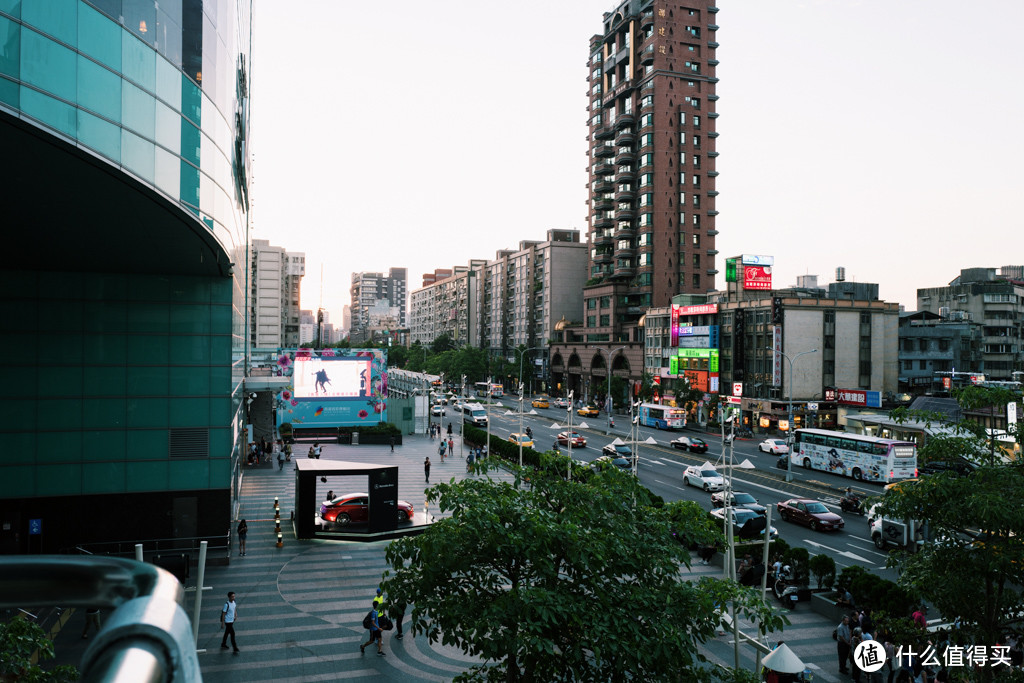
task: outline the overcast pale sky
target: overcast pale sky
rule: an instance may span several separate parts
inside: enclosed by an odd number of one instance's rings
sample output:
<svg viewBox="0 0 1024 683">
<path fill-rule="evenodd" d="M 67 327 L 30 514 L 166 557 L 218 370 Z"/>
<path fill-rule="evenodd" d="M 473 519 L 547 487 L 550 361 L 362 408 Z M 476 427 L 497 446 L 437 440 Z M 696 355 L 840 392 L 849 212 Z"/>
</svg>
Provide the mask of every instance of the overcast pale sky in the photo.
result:
<svg viewBox="0 0 1024 683">
<path fill-rule="evenodd" d="M 588 41 L 617 3 L 592 0 L 357 3 L 346 0 L 255 0 L 253 72 L 254 237 L 307 255 L 302 307 L 325 307 L 339 326 L 353 272 L 409 268 L 409 290 L 421 287 L 421 274 L 483 258 L 559 227 L 586 230 Z M 964 267 L 1024 264 L 1024 39 L 1024 1 L 966 3 L 949 0 L 720 0 L 718 37 L 718 247 L 720 259 L 745 252 L 775 256 L 774 285 L 794 285 L 797 274 L 817 274 L 822 285 L 832 281 L 836 266 L 845 266 L 848 280 L 880 283 L 880 297 L 914 309 L 916 288 L 945 285 Z"/>
</svg>

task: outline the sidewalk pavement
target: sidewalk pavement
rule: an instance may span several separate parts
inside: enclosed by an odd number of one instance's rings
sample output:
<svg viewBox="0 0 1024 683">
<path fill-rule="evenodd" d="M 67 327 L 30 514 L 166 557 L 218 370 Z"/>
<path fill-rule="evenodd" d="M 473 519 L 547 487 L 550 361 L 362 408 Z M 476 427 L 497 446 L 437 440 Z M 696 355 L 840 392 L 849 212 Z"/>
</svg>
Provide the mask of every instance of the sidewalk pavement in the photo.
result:
<svg viewBox="0 0 1024 683">
<path fill-rule="evenodd" d="M 199 632 L 199 661 L 204 680 L 227 683 L 244 682 L 306 683 L 316 681 L 393 682 L 449 681 L 478 660 L 452 647 L 429 643 L 424 636 L 396 638 L 394 630 L 384 635 L 385 657 L 378 657 L 371 646 L 361 655 L 359 646 L 368 636 L 361 623 L 370 607 L 384 569 L 387 541 L 367 543 L 315 540 L 298 542 L 286 531 L 282 548 L 277 548 L 273 510 L 274 497 L 280 499 L 282 520 L 288 519 L 294 499 L 294 477 L 290 466 L 281 471 L 275 468 L 244 469 L 239 508 L 234 521 L 245 517 L 249 528 L 246 557 L 241 557 L 235 542 L 229 566 L 207 566 L 205 584 L 213 589 L 204 593 Z M 437 451 L 438 442 L 423 435 L 406 436 L 392 454 L 389 446 L 324 444 L 322 459 L 399 465 L 399 497 L 412 503 L 418 513 L 424 508 L 423 458 L 431 456 L 431 482 L 463 479 L 468 476 L 456 433 L 455 456 L 441 463 Z M 785 633 L 769 636 L 772 644 L 782 638 L 815 672 L 815 681 L 839 681 L 832 631 L 833 625 L 801 603 Z M 46 664 L 78 664 L 89 641 L 81 639 L 85 611 L 78 610 L 55 638 L 56 660 Z M 238 613 L 236 628 L 239 653 L 221 649 L 219 615 L 228 591 L 235 591 Z M 703 650 L 711 660 L 731 667 L 733 660 L 731 633 L 707 644 Z M 350 490 L 344 482 L 317 483 L 320 500 L 330 488 L 339 494 Z M 694 558 L 692 575 L 721 575 L 721 569 L 702 565 Z M 743 667 L 753 668 L 754 650 L 747 644 L 741 645 Z M 512 482 L 512 475 L 496 469 L 487 476 Z M 188 592 L 184 606 L 191 618 L 195 592 Z M 363 487 L 365 481 L 353 479 L 353 487 Z"/>
</svg>

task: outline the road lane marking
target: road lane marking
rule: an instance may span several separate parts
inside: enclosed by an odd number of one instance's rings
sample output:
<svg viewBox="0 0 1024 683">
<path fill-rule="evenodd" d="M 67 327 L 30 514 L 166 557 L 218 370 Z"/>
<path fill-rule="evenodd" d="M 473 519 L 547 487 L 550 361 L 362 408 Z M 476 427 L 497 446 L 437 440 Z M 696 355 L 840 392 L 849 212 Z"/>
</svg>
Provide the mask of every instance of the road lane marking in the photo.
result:
<svg viewBox="0 0 1024 683">
<path fill-rule="evenodd" d="M 866 563 L 870 563 L 870 561 L 866 558 L 851 552 L 837 549 L 808 539 L 804 541 L 806 544 L 831 551 L 839 555 Z"/>
</svg>

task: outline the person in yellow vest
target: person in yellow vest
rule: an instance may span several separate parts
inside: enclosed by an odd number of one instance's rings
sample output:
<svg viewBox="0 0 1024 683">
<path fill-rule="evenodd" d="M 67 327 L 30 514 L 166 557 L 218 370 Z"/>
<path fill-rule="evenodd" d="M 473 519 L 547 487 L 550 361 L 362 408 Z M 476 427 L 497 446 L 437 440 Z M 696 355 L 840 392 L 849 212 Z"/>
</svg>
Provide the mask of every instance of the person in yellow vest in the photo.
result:
<svg viewBox="0 0 1024 683">
<path fill-rule="evenodd" d="M 377 607 L 379 616 L 384 615 L 385 610 L 384 599 L 382 591 L 379 587 L 376 591 L 376 594 L 373 600 L 374 603 Z"/>
</svg>

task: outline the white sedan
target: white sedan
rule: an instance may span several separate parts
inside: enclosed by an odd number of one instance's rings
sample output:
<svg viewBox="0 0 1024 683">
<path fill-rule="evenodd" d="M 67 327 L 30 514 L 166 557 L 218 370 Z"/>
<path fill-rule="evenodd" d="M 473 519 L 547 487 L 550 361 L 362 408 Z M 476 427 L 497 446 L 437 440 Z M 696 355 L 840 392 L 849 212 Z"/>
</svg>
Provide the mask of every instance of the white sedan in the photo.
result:
<svg viewBox="0 0 1024 683">
<path fill-rule="evenodd" d="M 789 447 L 783 439 L 773 439 L 769 438 L 761 442 L 758 447 L 760 452 L 765 452 L 777 455 L 789 453 Z"/>
<path fill-rule="evenodd" d="M 699 487 L 708 492 L 722 490 L 724 486 L 724 478 L 713 468 L 697 466 L 689 466 L 684 473 L 684 481 L 687 485 Z"/>
</svg>

